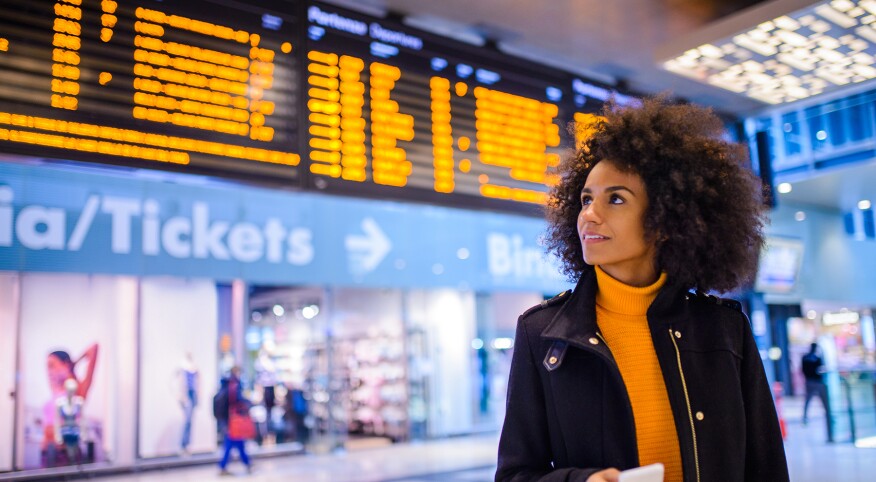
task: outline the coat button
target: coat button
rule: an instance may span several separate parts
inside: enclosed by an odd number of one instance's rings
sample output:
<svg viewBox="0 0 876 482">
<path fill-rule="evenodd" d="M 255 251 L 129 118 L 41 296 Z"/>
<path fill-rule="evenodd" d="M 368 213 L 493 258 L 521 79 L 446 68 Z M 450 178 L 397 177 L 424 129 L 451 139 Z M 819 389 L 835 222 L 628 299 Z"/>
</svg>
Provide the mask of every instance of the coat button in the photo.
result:
<svg viewBox="0 0 876 482">
<path fill-rule="evenodd" d="M 558 360 L 557 357 L 553 356 L 551 356 L 548 361 L 549 363 L 549 364 L 553 365 L 557 363 Z"/>
<path fill-rule="evenodd" d="M 676 330 L 674 333 L 674 336 L 679 339 L 681 338 L 681 332 Z"/>
<path fill-rule="evenodd" d="M 696 419 L 701 421 L 704 419 L 704 415 L 703 412 L 699 411 L 695 413 Z"/>
<path fill-rule="evenodd" d="M 591 337 L 590 339 L 589 337 L 589 342 L 593 345 L 597 345 L 599 342 L 599 340 L 595 337 Z"/>
</svg>

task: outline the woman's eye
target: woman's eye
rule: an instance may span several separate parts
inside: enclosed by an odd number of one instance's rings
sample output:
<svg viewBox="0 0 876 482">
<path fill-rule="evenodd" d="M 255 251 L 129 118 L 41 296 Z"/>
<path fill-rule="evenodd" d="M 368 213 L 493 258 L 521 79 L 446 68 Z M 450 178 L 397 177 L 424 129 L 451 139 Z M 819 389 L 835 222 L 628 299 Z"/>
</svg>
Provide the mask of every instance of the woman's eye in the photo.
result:
<svg viewBox="0 0 876 482">
<path fill-rule="evenodd" d="M 610 203 L 613 204 L 623 204 L 625 200 L 621 197 L 617 195 L 612 195 L 610 199 Z"/>
<path fill-rule="evenodd" d="M 592 198 L 589 196 L 582 196 L 581 199 L 581 205 L 584 206 L 588 205 L 592 203 Z"/>
</svg>

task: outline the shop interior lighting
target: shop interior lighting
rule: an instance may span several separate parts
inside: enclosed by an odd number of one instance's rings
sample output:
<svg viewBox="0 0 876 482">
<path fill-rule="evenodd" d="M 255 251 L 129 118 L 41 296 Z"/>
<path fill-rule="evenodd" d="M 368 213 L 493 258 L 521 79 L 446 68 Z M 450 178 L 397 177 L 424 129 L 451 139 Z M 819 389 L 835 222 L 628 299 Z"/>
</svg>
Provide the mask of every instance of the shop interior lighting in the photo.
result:
<svg viewBox="0 0 876 482">
<path fill-rule="evenodd" d="M 857 323 L 860 317 L 858 312 L 852 311 L 839 311 L 841 312 L 824 313 L 822 320 L 823 325 L 827 326 L 843 324 Z"/>
<path fill-rule="evenodd" d="M 795 220 L 798 221 L 802 222 L 803 221 L 806 219 L 806 213 L 803 211 L 797 211 L 795 214 Z"/>
<path fill-rule="evenodd" d="M 777 104 L 799 100 L 845 86 L 876 78 L 876 0 L 836 0 L 819 2 L 800 8 L 805 3 L 798 0 L 775 0 L 728 18 L 704 29 L 686 45 L 698 45 L 679 54 L 680 46 L 670 46 L 657 53 L 665 69 L 687 77 L 750 97 L 769 104 Z"/>
<path fill-rule="evenodd" d="M 807 312 L 807 318 L 813 320 L 817 317 L 817 312 L 814 310 L 810 310 L 808 311 Z"/>
<path fill-rule="evenodd" d="M 303 306 L 301 313 L 304 318 L 309 320 L 314 318 L 319 312 L 319 307 L 316 305 L 309 305 L 304 307 Z"/>
<path fill-rule="evenodd" d="M 284 315 L 285 311 L 284 307 L 278 304 L 277 304 L 273 306 L 272 310 L 275 316 L 280 317 Z"/>
<path fill-rule="evenodd" d="M 782 194 L 786 194 L 791 192 L 792 190 L 792 185 L 789 183 L 780 183 L 777 187 L 777 191 Z"/>
<path fill-rule="evenodd" d="M 861 210 L 866 210 L 871 208 L 871 202 L 872 201 L 864 199 L 866 200 L 861 200 L 857 203 L 857 207 Z"/>
</svg>

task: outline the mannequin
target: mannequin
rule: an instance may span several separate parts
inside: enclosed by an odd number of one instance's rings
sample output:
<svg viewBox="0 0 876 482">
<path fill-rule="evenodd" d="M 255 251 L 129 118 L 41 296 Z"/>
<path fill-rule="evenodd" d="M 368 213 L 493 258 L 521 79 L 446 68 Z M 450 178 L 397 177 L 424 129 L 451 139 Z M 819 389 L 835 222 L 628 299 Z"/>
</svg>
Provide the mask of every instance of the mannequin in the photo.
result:
<svg viewBox="0 0 876 482">
<path fill-rule="evenodd" d="M 277 382 L 276 365 L 272 357 L 268 346 L 263 346 L 256 361 L 257 380 L 263 391 L 263 399 L 266 412 L 266 424 L 267 432 L 271 432 L 271 413 L 275 403 L 275 386 Z"/>
<path fill-rule="evenodd" d="M 80 421 L 84 402 L 84 398 L 76 394 L 80 384 L 74 378 L 69 378 L 64 383 L 65 394 L 56 400 L 56 418 L 58 429 L 55 433 L 55 441 L 59 446 L 63 445 L 67 455 L 68 463 L 81 462 L 81 452 L 80 448 L 81 432 Z"/>
<path fill-rule="evenodd" d="M 70 379 L 77 382 L 76 395 L 86 401 L 92 384 L 99 350 L 98 344 L 94 343 L 88 347 L 82 355 L 74 360 L 67 351 L 61 350 L 51 352 L 47 357 L 47 374 L 52 397 L 43 404 L 43 437 L 42 448 L 45 452 L 57 441 L 57 430 L 58 426 L 56 422 L 57 406 L 57 401 L 66 395 L 65 383 Z"/>
<path fill-rule="evenodd" d="M 187 352 L 180 364 L 178 375 L 180 379 L 179 385 L 180 389 L 178 399 L 184 415 L 184 423 L 181 441 L 180 450 L 182 454 L 188 454 L 191 437 L 191 433 L 192 421 L 194 409 L 198 402 L 198 393 L 199 372 L 191 353 Z"/>
</svg>

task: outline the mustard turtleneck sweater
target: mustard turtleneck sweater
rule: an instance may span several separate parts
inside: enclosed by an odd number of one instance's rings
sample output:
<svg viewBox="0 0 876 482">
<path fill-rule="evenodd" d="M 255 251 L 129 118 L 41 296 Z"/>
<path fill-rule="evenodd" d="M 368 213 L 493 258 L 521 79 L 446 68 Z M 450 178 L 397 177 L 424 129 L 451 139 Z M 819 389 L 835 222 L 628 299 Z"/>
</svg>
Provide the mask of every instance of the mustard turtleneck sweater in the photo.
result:
<svg viewBox="0 0 876 482">
<path fill-rule="evenodd" d="M 654 284 L 644 287 L 632 287 L 615 279 L 596 266 L 598 289 L 596 296 L 596 318 L 600 331 L 618 366 L 631 402 L 635 424 L 640 466 L 659 462 L 665 465 L 665 482 L 682 481 L 682 468 L 679 442 L 661 368 L 658 362 L 646 315 L 647 310 L 667 280 L 664 272 Z"/>
</svg>

